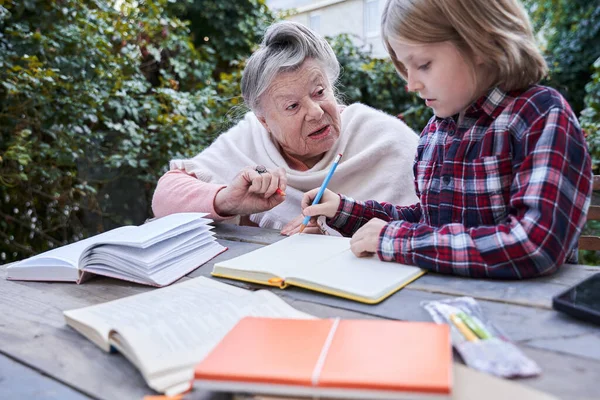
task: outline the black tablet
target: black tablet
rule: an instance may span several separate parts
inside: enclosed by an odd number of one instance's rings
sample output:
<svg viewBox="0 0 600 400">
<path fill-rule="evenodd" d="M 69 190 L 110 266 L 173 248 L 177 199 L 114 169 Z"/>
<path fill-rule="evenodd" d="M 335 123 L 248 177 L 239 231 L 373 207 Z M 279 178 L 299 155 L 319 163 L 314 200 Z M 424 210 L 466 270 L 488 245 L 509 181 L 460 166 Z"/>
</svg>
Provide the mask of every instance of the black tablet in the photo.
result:
<svg viewBox="0 0 600 400">
<path fill-rule="evenodd" d="M 553 308 L 566 313 L 577 318 L 585 320 L 596 324 L 600 324 L 600 272 L 588 278 L 553 298 Z"/>
</svg>

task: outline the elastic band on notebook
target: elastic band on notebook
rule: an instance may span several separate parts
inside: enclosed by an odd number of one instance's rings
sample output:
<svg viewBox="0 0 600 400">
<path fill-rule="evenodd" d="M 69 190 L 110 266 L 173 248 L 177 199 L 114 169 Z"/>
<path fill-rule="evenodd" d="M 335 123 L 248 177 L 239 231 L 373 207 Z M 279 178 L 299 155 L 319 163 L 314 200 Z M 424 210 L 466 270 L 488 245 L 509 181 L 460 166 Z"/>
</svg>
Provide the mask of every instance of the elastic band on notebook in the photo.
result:
<svg viewBox="0 0 600 400">
<path fill-rule="evenodd" d="M 325 343 L 322 348 L 319 358 L 316 363 L 312 374 L 312 385 L 317 386 L 323 366 L 335 334 L 337 328 L 339 324 L 340 318 L 335 318 Z"/>
<path fill-rule="evenodd" d="M 270 278 L 268 281 L 269 284 L 279 286 L 280 288 L 284 288 L 285 286 L 285 280 L 281 278 Z"/>
</svg>

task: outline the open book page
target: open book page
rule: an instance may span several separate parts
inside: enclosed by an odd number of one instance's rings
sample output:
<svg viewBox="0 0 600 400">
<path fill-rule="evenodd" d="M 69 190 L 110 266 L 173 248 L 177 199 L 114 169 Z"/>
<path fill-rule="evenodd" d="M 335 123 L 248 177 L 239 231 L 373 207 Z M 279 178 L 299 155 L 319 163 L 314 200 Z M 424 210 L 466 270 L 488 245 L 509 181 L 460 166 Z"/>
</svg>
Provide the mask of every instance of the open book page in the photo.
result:
<svg viewBox="0 0 600 400">
<path fill-rule="evenodd" d="M 90 257 L 92 254 L 102 256 L 113 256 L 123 261 L 128 261 L 145 265 L 151 267 L 162 264 L 176 254 L 180 255 L 188 251 L 196 249 L 202 245 L 213 241 L 214 233 L 208 231 L 213 227 L 206 224 L 206 226 L 184 233 L 155 244 L 145 249 L 134 247 L 118 245 L 102 245 L 94 247 L 92 251 L 87 253 L 85 257 Z"/>
<path fill-rule="evenodd" d="M 307 314 L 297 311 L 275 295 L 265 291 L 252 292 L 208 279 L 203 277 L 198 277 L 169 287 L 91 307 L 65 312 L 66 318 L 102 331 L 108 343 L 110 330 L 118 332 L 119 342 L 124 343 L 131 351 L 150 387 L 158 391 L 163 392 L 178 384 L 189 382 L 193 374 L 193 368 L 243 316 L 253 316 L 301 318 L 313 318 Z M 170 373 L 174 375 L 174 380 L 169 378 Z"/>
<path fill-rule="evenodd" d="M 85 263 L 84 270 L 92 273 L 161 287 L 168 285 L 197 268 L 227 249 L 221 245 L 210 237 L 211 240 L 203 244 L 198 244 L 196 248 L 177 255 L 173 254 L 169 259 L 163 261 L 163 263 L 155 266 L 149 266 L 136 261 L 129 261 L 121 259 L 107 252 L 84 257 Z"/>
<path fill-rule="evenodd" d="M 124 279 L 130 279 L 140 283 L 162 285 L 170 283 L 197 267 L 202 263 L 185 262 L 177 272 L 182 274 L 167 277 L 167 281 L 154 282 L 147 277 L 171 262 L 179 262 L 185 255 L 192 257 L 194 252 L 201 252 L 206 261 L 226 248 L 217 249 L 207 243 L 214 240 L 209 224 L 212 220 L 203 218 L 207 213 L 179 213 L 156 219 L 140 226 L 125 226 L 46 252 L 14 264 L 7 268 L 7 279 L 24 280 L 69 281 L 78 282 L 83 276 L 80 271 L 96 272 L 86 269 L 88 258 L 96 256 L 93 263 L 100 265 L 98 273 L 114 277 L 121 278 L 120 270 L 130 265 L 140 266 L 142 273 L 136 274 L 128 268 L 124 273 Z M 207 255 L 206 251 L 212 251 L 212 256 Z M 102 257 L 105 252 L 111 255 Z"/>
<path fill-rule="evenodd" d="M 79 276 L 79 259 L 86 250 L 98 243 L 118 237 L 130 235 L 132 231 L 138 228 L 134 226 L 126 226 L 102 233 L 89 238 L 36 255 L 22 261 L 13 264 L 7 268 L 7 279 L 25 279 L 67 281 L 77 281 Z M 31 274 L 27 271 L 31 268 Z"/>
<path fill-rule="evenodd" d="M 157 243 L 205 225 L 209 224 L 212 220 L 203 218 L 208 213 L 177 213 L 160 218 L 151 221 L 137 227 L 135 235 L 123 236 L 107 242 L 121 245 L 125 245 L 145 248 Z"/>
</svg>

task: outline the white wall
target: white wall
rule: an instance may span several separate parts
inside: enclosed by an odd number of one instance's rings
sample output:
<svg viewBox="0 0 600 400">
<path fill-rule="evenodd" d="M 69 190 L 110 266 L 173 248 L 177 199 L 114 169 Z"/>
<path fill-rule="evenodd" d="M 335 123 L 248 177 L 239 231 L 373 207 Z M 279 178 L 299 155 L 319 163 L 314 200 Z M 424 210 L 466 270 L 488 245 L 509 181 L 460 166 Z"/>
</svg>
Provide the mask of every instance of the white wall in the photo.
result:
<svg viewBox="0 0 600 400">
<path fill-rule="evenodd" d="M 356 45 L 361 46 L 371 46 L 373 57 L 387 57 L 379 32 L 380 16 L 385 0 L 378 0 L 378 9 L 375 19 L 375 32 L 370 35 L 367 31 L 365 13 L 367 9 L 367 3 L 374 0 L 316 0 L 310 1 L 304 0 L 305 5 L 295 7 L 298 13 L 286 19 L 298 22 L 315 30 L 323 36 L 334 36 L 341 33 L 351 34 Z M 291 4 L 299 4 L 297 0 L 278 0 L 271 0 L 272 5 L 283 8 L 295 6 Z M 311 26 L 311 16 L 313 23 L 318 19 L 318 26 Z"/>
</svg>

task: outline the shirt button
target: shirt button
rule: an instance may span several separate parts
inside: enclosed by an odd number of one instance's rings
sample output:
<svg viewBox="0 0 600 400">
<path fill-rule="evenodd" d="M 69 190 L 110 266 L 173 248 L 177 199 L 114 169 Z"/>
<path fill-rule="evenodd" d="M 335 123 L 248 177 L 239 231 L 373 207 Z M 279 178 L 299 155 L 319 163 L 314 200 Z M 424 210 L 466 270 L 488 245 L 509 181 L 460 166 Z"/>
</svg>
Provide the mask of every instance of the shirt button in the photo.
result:
<svg viewBox="0 0 600 400">
<path fill-rule="evenodd" d="M 445 185 L 448 185 L 450 183 L 451 179 L 451 177 L 446 175 L 444 176 L 443 176 L 442 180 Z"/>
<path fill-rule="evenodd" d="M 451 136 L 453 136 L 455 133 L 456 132 L 452 129 L 448 131 L 448 135 Z"/>
</svg>

